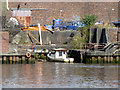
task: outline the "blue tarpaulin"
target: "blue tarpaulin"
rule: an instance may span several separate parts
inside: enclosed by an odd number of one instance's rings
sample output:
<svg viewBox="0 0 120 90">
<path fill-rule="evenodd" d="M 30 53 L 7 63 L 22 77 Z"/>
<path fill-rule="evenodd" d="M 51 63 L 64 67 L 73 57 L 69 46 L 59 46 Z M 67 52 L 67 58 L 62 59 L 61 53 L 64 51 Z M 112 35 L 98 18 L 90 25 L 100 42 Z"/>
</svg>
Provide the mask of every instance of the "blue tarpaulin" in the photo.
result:
<svg viewBox="0 0 120 90">
<path fill-rule="evenodd" d="M 112 22 L 116 27 L 120 26 L 120 21 L 114 21 L 116 22 Z"/>
</svg>

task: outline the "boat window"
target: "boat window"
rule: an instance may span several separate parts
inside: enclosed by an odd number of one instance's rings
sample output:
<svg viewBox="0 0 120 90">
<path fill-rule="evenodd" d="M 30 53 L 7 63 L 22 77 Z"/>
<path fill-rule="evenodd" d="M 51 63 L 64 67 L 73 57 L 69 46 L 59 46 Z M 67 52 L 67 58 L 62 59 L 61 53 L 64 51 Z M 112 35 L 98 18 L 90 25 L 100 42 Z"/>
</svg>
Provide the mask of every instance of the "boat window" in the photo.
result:
<svg viewBox="0 0 120 90">
<path fill-rule="evenodd" d="M 51 54 L 52 57 L 56 56 L 54 55 L 56 54 Z"/>
<path fill-rule="evenodd" d="M 65 54 L 65 51 L 63 51 L 63 54 Z"/>
<path fill-rule="evenodd" d="M 62 51 L 59 51 L 59 56 L 62 56 Z"/>
</svg>

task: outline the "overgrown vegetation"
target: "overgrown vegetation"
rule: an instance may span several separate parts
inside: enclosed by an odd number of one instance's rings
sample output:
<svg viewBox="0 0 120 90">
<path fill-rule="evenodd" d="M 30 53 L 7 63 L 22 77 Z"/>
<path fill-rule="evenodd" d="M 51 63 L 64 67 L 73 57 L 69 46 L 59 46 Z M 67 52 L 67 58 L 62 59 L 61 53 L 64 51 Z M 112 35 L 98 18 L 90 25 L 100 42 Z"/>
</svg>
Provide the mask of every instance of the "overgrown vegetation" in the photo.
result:
<svg viewBox="0 0 120 90">
<path fill-rule="evenodd" d="M 77 35 L 74 37 L 73 38 L 72 44 L 74 49 L 79 49 L 84 46 L 82 43 L 88 43 L 89 39 L 88 41 L 89 37 L 89 31 L 88 27 L 83 27 L 81 28 L 80 28 L 76 31 L 79 31 L 78 35 Z"/>
<path fill-rule="evenodd" d="M 82 20 L 83 24 L 85 24 L 86 27 L 90 27 L 90 26 L 94 25 L 97 19 L 97 16 L 96 16 L 92 14 L 93 15 L 86 15 L 82 18 L 81 22 Z"/>
<path fill-rule="evenodd" d="M 74 37 L 72 43 L 74 49 L 79 49 L 85 45 L 86 44 L 81 44 L 84 43 L 88 43 L 89 41 L 89 28 L 93 27 L 96 21 L 97 17 L 94 15 L 86 15 L 82 18 L 81 22 L 82 21 L 85 26 L 80 28 L 79 27 L 77 31 L 79 31 L 79 34 Z"/>
<path fill-rule="evenodd" d="M 35 58 L 38 59 L 46 60 L 46 56 L 43 54 L 37 54 L 36 53 Z"/>
</svg>

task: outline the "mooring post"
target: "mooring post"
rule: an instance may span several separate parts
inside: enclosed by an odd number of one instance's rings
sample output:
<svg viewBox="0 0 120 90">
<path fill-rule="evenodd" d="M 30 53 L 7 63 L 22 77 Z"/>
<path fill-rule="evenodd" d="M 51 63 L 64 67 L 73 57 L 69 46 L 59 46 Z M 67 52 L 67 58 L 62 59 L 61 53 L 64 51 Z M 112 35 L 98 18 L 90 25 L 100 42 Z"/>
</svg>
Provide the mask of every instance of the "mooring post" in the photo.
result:
<svg viewBox="0 0 120 90">
<path fill-rule="evenodd" d="M 104 55 L 104 63 L 106 63 L 107 59 L 106 55 L 105 57 Z"/>
<path fill-rule="evenodd" d="M 113 56 L 111 56 L 111 57 L 110 60 L 111 58 L 111 63 L 113 63 Z"/>
<path fill-rule="evenodd" d="M 19 59 L 18 55 L 17 57 L 16 55 L 16 60 L 17 62 L 15 63 L 18 63 Z"/>
<path fill-rule="evenodd" d="M 99 55 L 98 57 L 98 63 L 102 62 L 101 61 L 101 57 Z"/>
<path fill-rule="evenodd" d="M 93 63 L 97 63 L 97 61 L 95 57 L 92 57 L 92 59 Z"/>
<path fill-rule="evenodd" d="M 108 63 L 110 63 L 110 56 L 108 56 Z"/>
<path fill-rule="evenodd" d="M 22 61 L 26 60 L 25 59 L 25 56 L 22 56 Z"/>
<path fill-rule="evenodd" d="M 7 60 L 6 56 L 4 56 L 3 59 L 5 62 Z"/>
<path fill-rule="evenodd" d="M 9 57 L 10 61 L 10 64 L 12 64 L 12 61 L 13 57 L 11 56 Z"/>
<path fill-rule="evenodd" d="M 22 58 L 23 57 L 19 56 L 19 64 L 23 63 L 22 62 Z"/>
<path fill-rule="evenodd" d="M 16 56 L 13 56 L 13 62 L 14 64 L 16 60 Z"/>
<path fill-rule="evenodd" d="M 91 64 L 92 64 L 92 59 L 88 57 L 87 59 L 89 59 Z"/>
<path fill-rule="evenodd" d="M 117 63 L 119 63 L 119 56 L 117 56 L 116 59 Z"/>
<path fill-rule="evenodd" d="M 83 61 L 83 54 L 80 54 L 81 58 L 80 56 L 81 60 L 81 64 Z"/>
</svg>

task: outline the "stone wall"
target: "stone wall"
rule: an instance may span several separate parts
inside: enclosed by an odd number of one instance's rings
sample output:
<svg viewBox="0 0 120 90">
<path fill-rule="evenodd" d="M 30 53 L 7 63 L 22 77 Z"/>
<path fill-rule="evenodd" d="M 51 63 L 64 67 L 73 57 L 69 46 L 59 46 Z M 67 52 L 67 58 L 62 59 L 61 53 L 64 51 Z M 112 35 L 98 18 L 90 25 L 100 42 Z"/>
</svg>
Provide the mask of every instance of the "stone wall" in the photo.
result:
<svg viewBox="0 0 120 90">
<path fill-rule="evenodd" d="M 55 18 L 58 18 L 63 20 L 64 21 L 69 21 L 73 19 L 73 16 L 77 16 L 75 15 L 82 17 L 86 14 L 96 14 L 94 15 L 98 16 L 98 21 L 106 22 L 110 22 L 118 20 L 118 2 L 27 2 L 26 4 L 23 2 L 9 2 L 9 8 L 17 8 L 17 5 L 20 4 L 20 8 L 45 8 L 49 10 L 33 10 L 31 16 L 31 24 L 37 24 L 38 20 L 41 24 L 41 25 L 48 24 L 52 24 L 52 20 Z M 9 19 L 10 18 L 12 14 L 10 13 L 13 11 L 10 11 L 8 15 L 9 15 Z"/>
<path fill-rule="evenodd" d="M 9 31 L 7 30 L 0 30 L 0 52 L 8 52 L 9 50 Z"/>
</svg>

